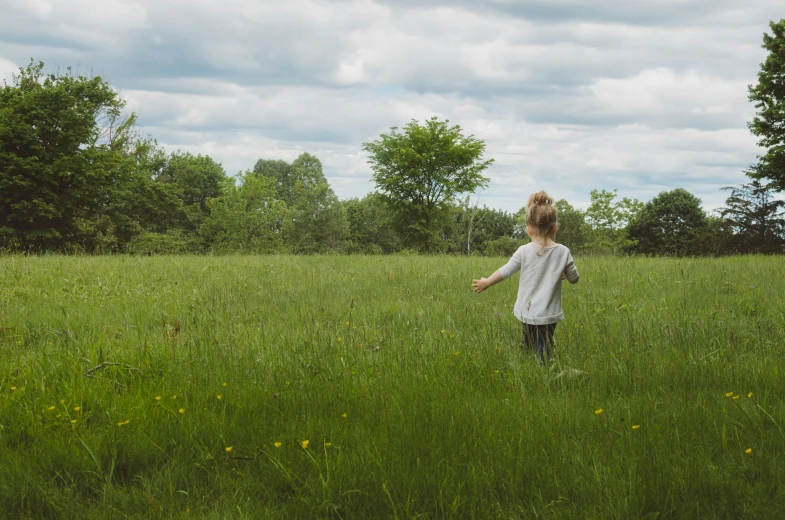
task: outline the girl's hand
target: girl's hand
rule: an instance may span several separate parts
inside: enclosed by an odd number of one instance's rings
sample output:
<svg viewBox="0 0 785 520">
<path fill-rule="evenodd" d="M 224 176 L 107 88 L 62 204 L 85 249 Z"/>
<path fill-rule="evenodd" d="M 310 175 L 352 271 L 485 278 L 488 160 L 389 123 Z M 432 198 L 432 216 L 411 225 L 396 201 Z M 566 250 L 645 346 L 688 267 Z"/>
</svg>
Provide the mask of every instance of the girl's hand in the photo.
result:
<svg viewBox="0 0 785 520">
<path fill-rule="evenodd" d="M 561 280 L 567 280 L 567 277 L 565 273 L 562 273 L 561 278 Z"/>
<path fill-rule="evenodd" d="M 472 286 L 473 290 L 477 293 L 480 293 L 487 289 L 489 286 L 488 282 L 486 278 L 482 278 L 479 280 L 473 280 Z"/>
</svg>

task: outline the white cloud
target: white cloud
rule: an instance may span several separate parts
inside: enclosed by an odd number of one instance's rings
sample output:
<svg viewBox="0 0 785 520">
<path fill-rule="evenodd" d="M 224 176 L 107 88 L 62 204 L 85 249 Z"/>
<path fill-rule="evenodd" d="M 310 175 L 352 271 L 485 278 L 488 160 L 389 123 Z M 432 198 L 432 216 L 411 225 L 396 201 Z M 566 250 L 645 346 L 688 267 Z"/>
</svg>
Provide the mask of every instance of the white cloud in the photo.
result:
<svg viewBox="0 0 785 520">
<path fill-rule="evenodd" d="M 4 82 L 4 81 L 10 84 L 12 80 L 12 76 L 19 72 L 19 66 L 12 62 L 1 57 L 0 58 L 0 83 Z"/>
<path fill-rule="evenodd" d="M 113 0 L 10 0 L 4 10 L 5 23 L 0 22 L 0 27 L 9 35 L 28 39 L 30 34 L 44 36 L 49 40 L 56 39 L 67 45 L 84 46 L 96 48 L 116 48 L 118 43 L 128 34 L 148 27 L 146 10 L 143 4 L 135 1 Z"/>
<path fill-rule="evenodd" d="M 449 119 L 488 144 L 487 155 L 497 160 L 487 174 L 493 181 L 482 197 L 488 205 L 516 211 L 532 190 L 546 188 L 578 205 L 586 205 L 591 188 L 619 188 L 621 194 L 647 200 L 661 191 L 681 186 L 694 192 L 711 208 L 725 200 L 721 186 L 743 182 L 743 171 L 759 153 L 745 126 L 755 111 L 745 96 L 765 55 L 759 45 L 769 20 L 782 15 L 768 0 L 747 0 L 742 10 L 735 0 L 652 0 L 637 2 L 554 0 L 468 2 L 439 0 L 299 0 L 250 2 L 243 0 L 7 0 L 0 8 L 0 76 L 7 77 L 32 56 L 52 64 L 88 67 L 107 78 L 139 113 L 143 129 L 169 148 L 212 155 L 232 173 L 252 167 L 259 157 L 291 160 L 304 150 L 318 155 L 339 197 L 361 196 L 371 190 L 370 171 L 360 145 L 390 128 L 434 116 Z"/>
<path fill-rule="evenodd" d="M 589 87 L 592 97 L 587 100 L 596 104 L 595 112 L 601 115 L 635 119 L 639 121 L 655 119 L 666 125 L 670 122 L 674 126 L 704 126 L 718 119 L 713 126 L 743 126 L 751 107 L 746 99 L 747 81 L 710 76 L 690 71 L 681 74 L 666 68 L 645 69 L 633 77 L 621 78 L 600 78 Z"/>
</svg>

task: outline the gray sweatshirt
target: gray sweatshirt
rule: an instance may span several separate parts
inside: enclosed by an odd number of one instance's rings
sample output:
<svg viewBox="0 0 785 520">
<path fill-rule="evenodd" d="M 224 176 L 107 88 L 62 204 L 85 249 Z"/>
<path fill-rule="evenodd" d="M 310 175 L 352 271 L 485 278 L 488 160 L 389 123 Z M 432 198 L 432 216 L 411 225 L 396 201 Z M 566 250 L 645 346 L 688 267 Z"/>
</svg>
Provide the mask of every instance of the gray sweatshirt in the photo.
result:
<svg viewBox="0 0 785 520">
<path fill-rule="evenodd" d="M 524 323 L 538 325 L 555 323 L 564 319 L 561 301 L 561 274 L 565 274 L 571 283 L 577 283 L 579 274 L 568 248 L 560 244 L 544 248 L 533 242 L 520 247 L 513 255 L 507 264 L 499 269 L 500 276 L 506 280 L 516 272 L 521 271 L 517 300 L 513 311 L 516 317 Z"/>
</svg>

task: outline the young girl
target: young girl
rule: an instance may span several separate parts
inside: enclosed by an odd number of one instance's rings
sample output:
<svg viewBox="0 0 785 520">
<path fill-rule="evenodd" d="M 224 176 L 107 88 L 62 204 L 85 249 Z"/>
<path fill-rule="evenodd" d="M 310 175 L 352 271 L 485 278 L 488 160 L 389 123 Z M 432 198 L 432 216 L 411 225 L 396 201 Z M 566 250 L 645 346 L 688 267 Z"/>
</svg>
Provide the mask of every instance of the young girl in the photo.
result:
<svg viewBox="0 0 785 520">
<path fill-rule="evenodd" d="M 531 194 L 526 207 L 526 217 L 527 231 L 533 242 L 520 247 L 513 255 L 507 264 L 495 272 L 491 277 L 473 281 L 472 288 L 478 293 L 510 277 L 517 271 L 521 271 L 517 300 L 513 311 L 515 315 L 523 324 L 523 345 L 536 349 L 539 364 L 544 365 L 550 360 L 554 332 L 557 322 L 564 319 L 561 303 L 561 281 L 566 279 L 574 285 L 579 279 L 579 274 L 568 248 L 555 242 L 558 229 L 557 220 L 557 210 L 553 205 L 553 199 L 543 191 Z"/>
</svg>

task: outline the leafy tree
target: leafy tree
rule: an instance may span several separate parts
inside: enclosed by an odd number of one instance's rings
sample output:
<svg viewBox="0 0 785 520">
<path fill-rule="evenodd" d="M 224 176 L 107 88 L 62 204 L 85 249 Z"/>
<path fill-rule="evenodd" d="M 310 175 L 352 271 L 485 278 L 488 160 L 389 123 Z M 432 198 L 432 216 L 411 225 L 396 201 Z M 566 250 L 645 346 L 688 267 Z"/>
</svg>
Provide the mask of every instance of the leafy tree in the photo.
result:
<svg viewBox="0 0 785 520">
<path fill-rule="evenodd" d="M 294 185 L 296 179 L 292 172 L 292 166 L 288 163 L 282 160 L 273 160 L 259 159 L 255 165 L 253 171 L 256 175 L 260 175 L 269 178 L 273 180 L 277 198 L 284 201 L 288 206 L 292 206 L 295 202 Z"/>
<path fill-rule="evenodd" d="M 322 164 L 318 158 L 308 153 L 303 153 L 290 164 L 280 160 L 270 160 L 260 159 L 254 167 L 253 174 L 271 181 L 276 193 L 276 199 L 284 202 L 288 208 L 288 215 L 284 229 L 284 240 L 288 250 L 294 253 L 319 253 L 338 250 L 344 246 L 348 229 L 345 215 L 342 211 L 341 206 L 323 172 Z"/>
<path fill-rule="evenodd" d="M 725 255 L 733 252 L 731 248 L 731 244 L 733 237 L 733 232 L 726 219 L 719 214 L 714 213 L 706 216 L 706 225 L 697 231 L 697 236 L 695 241 L 696 247 L 695 254 L 705 256 L 716 256 Z"/>
<path fill-rule="evenodd" d="M 785 189 L 785 18 L 778 22 L 770 21 L 771 35 L 764 33 L 762 47 L 768 51 L 768 55 L 759 72 L 757 85 L 749 85 L 749 100 L 755 103 L 757 114 L 749 125 L 751 132 L 760 139 L 758 144 L 768 150 L 750 173 L 754 177 L 761 179 L 767 178 L 773 181 L 771 188 L 781 191 Z"/>
<path fill-rule="evenodd" d="M 402 247 L 400 239 L 393 228 L 394 215 L 383 197 L 377 193 L 372 193 L 361 199 L 350 199 L 342 203 L 348 226 L 348 231 L 346 251 L 350 253 L 381 254 L 389 254 L 399 251 Z"/>
<path fill-rule="evenodd" d="M 104 187 L 124 181 L 116 166 L 122 159 L 120 151 L 132 120 L 124 121 L 121 115 L 124 103 L 103 79 L 74 76 L 69 68 L 61 75 L 43 74 L 43 63 L 32 63 L 0 89 L 0 247 L 11 247 L 31 251 L 66 248 L 80 238 L 79 220 L 93 217 L 105 199 Z"/>
<path fill-rule="evenodd" d="M 700 200 L 686 190 L 680 188 L 667 192 L 663 192 L 645 204 L 643 208 L 629 224 L 629 238 L 637 242 L 634 248 L 635 252 L 651 255 L 668 255 L 679 256 L 700 254 L 697 240 L 706 226 L 706 216 L 700 205 Z"/>
<path fill-rule="evenodd" d="M 763 183 L 758 179 L 753 179 L 750 183 L 737 186 L 724 188 L 731 193 L 726 202 L 726 207 L 721 210 L 721 214 L 733 232 L 733 236 L 730 240 L 730 246 L 733 251 L 742 253 L 761 252 L 781 252 L 785 241 L 785 201 L 775 199 L 773 195 L 775 182 Z"/>
<path fill-rule="evenodd" d="M 580 210 L 575 208 L 565 200 L 561 199 L 554 204 L 558 211 L 559 232 L 557 241 L 563 244 L 575 252 L 583 249 L 588 240 L 589 228 L 585 221 L 585 214 Z"/>
<path fill-rule="evenodd" d="M 431 251 L 439 246 L 441 225 L 449 215 L 449 203 L 460 194 L 473 193 L 476 189 L 487 186 L 488 180 L 480 174 L 492 164 L 493 160 L 483 160 L 486 144 L 472 136 L 464 137 L 460 125 L 448 126 L 449 121 L 440 121 L 436 118 L 431 118 L 422 125 L 413 120 L 400 133 L 397 127 L 392 127 L 389 134 L 382 134 L 379 140 L 363 143 L 363 150 L 367 152 L 376 185 L 397 213 L 399 230 L 410 243 L 422 251 Z"/>
<path fill-rule="evenodd" d="M 268 253 L 280 251 L 283 245 L 282 228 L 286 212 L 285 202 L 276 200 L 274 182 L 270 179 L 250 173 L 246 173 L 240 177 L 239 187 L 230 179 L 225 180 L 221 196 L 206 200 L 210 212 L 201 226 L 201 232 L 211 245 L 211 250 L 217 253 L 241 252 L 246 253 Z"/>
<path fill-rule="evenodd" d="M 611 192 L 604 190 L 591 190 L 590 195 L 591 202 L 585 213 L 585 217 L 590 229 L 589 240 L 585 248 L 599 252 L 619 252 L 633 245 L 628 238 L 627 224 L 639 214 L 643 207 L 643 203 L 635 199 L 624 198 L 616 202 L 618 190 L 615 189 Z"/>
<path fill-rule="evenodd" d="M 79 244 L 83 250 L 101 253 L 123 252 L 140 234 L 147 233 L 163 234 L 176 231 L 182 219 L 182 202 L 172 185 L 155 182 L 153 174 L 165 161 L 162 153 L 150 140 L 127 139 L 112 157 L 116 159 L 110 167 L 117 172 L 116 182 L 105 184 L 97 188 L 98 205 L 89 216 L 77 220 L 77 225 L 81 233 Z M 182 248 L 191 252 L 199 251 L 201 247 L 193 240 L 186 240 Z"/>
<path fill-rule="evenodd" d="M 348 225 L 337 198 L 323 173 L 322 164 L 319 159 L 309 153 L 304 153 L 292 162 L 289 177 L 292 189 L 289 218 L 287 228 L 287 244 L 294 253 L 320 253 L 337 250 L 341 248 L 348 232 Z"/>
<path fill-rule="evenodd" d="M 466 254 L 483 254 L 489 242 L 496 240 L 504 236 L 511 237 L 515 231 L 516 221 L 515 216 L 504 211 L 493 209 L 486 206 L 480 207 L 470 205 L 468 196 L 460 205 L 454 206 L 453 215 L 454 225 L 450 247 L 450 251 Z"/>
<path fill-rule="evenodd" d="M 170 155 L 155 179 L 160 183 L 170 185 L 177 196 L 181 201 L 183 213 L 180 225 L 185 233 L 196 233 L 210 213 L 209 199 L 221 196 L 223 188 L 226 184 L 227 176 L 222 166 L 208 156 L 196 155 L 177 152 Z"/>
</svg>

